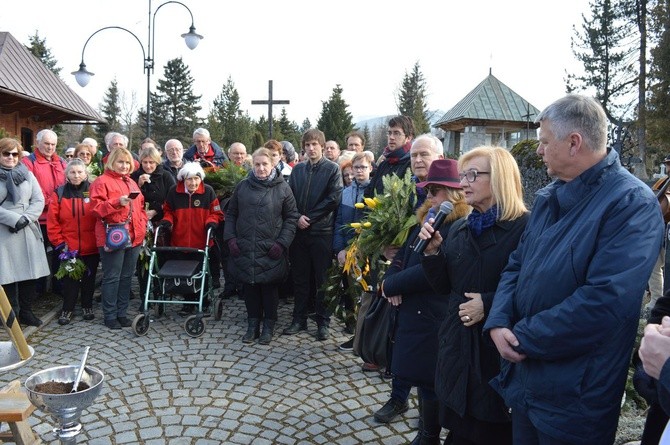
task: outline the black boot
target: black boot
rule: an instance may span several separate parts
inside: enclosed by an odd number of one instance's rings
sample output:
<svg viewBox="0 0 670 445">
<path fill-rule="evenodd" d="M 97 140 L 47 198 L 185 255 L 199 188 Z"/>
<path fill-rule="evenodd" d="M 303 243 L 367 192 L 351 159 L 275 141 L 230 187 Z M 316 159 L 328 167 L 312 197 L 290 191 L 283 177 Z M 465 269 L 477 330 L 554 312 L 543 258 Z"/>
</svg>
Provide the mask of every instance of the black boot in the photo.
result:
<svg viewBox="0 0 670 445">
<path fill-rule="evenodd" d="M 32 308 L 32 296 L 24 295 L 19 295 L 19 311 L 18 316 L 20 323 L 30 326 L 34 326 L 38 327 L 42 325 L 43 322 L 33 313 Z"/>
<path fill-rule="evenodd" d="M 273 336 L 275 323 L 275 320 L 263 319 L 263 327 L 261 335 L 259 339 L 259 343 L 264 345 L 268 345 L 271 341 Z"/>
<path fill-rule="evenodd" d="M 242 338 L 242 342 L 246 344 L 254 343 L 252 342 L 259 337 L 260 333 L 260 329 L 259 324 L 260 320 L 256 318 L 248 318 L 248 327 L 246 332 Z"/>
<path fill-rule="evenodd" d="M 441 427 L 439 423 L 439 402 L 436 400 L 428 400 L 422 399 L 420 406 L 420 416 L 419 431 L 416 437 L 411 443 L 411 445 L 440 445 L 440 437 Z"/>
<path fill-rule="evenodd" d="M 410 444 L 411 445 L 420 445 L 423 428 L 423 399 L 420 393 L 418 395 L 418 407 L 419 417 L 418 421 L 417 434 Z"/>
</svg>

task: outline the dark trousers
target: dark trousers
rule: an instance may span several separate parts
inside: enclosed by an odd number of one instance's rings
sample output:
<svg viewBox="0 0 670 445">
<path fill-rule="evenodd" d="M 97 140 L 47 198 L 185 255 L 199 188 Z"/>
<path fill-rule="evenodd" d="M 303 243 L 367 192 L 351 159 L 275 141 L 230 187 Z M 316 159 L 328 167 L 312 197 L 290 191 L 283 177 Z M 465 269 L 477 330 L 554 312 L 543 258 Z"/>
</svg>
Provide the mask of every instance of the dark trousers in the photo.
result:
<svg viewBox="0 0 670 445">
<path fill-rule="evenodd" d="M 666 235 L 664 240 L 665 250 L 665 260 L 664 269 L 663 276 L 664 274 L 663 294 L 665 295 L 670 289 L 670 224 L 667 224 L 665 233 Z"/>
<path fill-rule="evenodd" d="M 245 284 L 243 288 L 244 290 L 244 299 L 248 315 L 248 318 L 263 319 L 276 321 L 278 317 L 277 314 L 279 295 L 278 297 L 278 284 Z"/>
<path fill-rule="evenodd" d="M 4 285 L 3 287 L 10 303 L 17 316 L 22 311 L 32 311 L 32 302 L 34 299 L 36 292 L 36 286 L 37 280 L 28 280 Z"/>
<path fill-rule="evenodd" d="M 96 274 L 100 258 L 99 254 L 80 256 L 80 260 L 86 265 L 87 271 L 81 280 L 76 281 L 68 277 L 62 278 L 63 296 L 64 298 L 62 311 L 67 312 L 73 312 L 79 295 L 81 291 L 81 308 L 93 308 L 93 296 L 95 289 L 95 284 Z"/>
<path fill-rule="evenodd" d="M 52 247 L 54 247 L 50 242 L 47 235 L 47 228 L 46 224 L 40 224 L 40 227 L 43 238 L 45 253 L 49 262 L 50 271 L 50 275 L 45 277 L 39 278 L 37 281 L 37 286 L 36 291 L 41 294 L 46 292 L 49 290 L 48 281 L 51 276 L 52 282 L 51 291 L 57 293 L 62 293 L 62 285 L 60 280 L 56 279 L 53 275 L 59 268 L 60 264 L 59 253 Z M 48 252 L 49 247 L 51 247 L 53 251 Z"/>
<path fill-rule="evenodd" d="M 332 234 L 315 235 L 298 232 L 289 250 L 290 255 L 294 289 L 294 300 L 293 320 L 299 322 L 306 321 L 308 314 L 308 305 L 310 298 L 310 280 L 313 279 L 315 296 L 314 300 L 317 324 L 328 326 L 330 321 L 330 311 L 324 303 L 324 292 L 320 289 L 326 278 L 326 272 L 332 261 Z"/>
<path fill-rule="evenodd" d="M 392 381 L 391 398 L 403 403 L 407 401 L 409 397 L 412 385 L 397 377 L 393 377 Z"/>
<path fill-rule="evenodd" d="M 658 445 L 666 425 L 668 423 L 669 417 L 657 402 L 654 402 L 650 404 L 641 440 L 641 445 Z"/>
<path fill-rule="evenodd" d="M 513 431 L 512 436 L 515 445 L 570 445 L 570 442 L 560 440 L 547 435 L 536 428 L 531 422 L 527 415 L 519 410 L 512 410 L 512 425 Z"/>
</svg>

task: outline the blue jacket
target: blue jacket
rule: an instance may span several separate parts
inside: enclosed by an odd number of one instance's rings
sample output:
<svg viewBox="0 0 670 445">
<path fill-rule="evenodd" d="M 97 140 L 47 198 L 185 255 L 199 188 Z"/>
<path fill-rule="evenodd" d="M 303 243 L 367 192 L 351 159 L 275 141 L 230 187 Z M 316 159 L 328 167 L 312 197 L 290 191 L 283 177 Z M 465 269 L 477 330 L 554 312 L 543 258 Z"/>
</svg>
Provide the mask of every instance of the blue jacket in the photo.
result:
<svg viewBox="0 0 670 445">
<path fill-rule="evenodd" d="M 342 191 L 342 196 L 335 221 L 333 244 L 333 250 L 335 254 L 346 248 L 350 239 L 354 237 L 355 232 L 352 228 L 347 226 L 353 222 L 357 222 L 361 220 L 364 214 L 364 209 L 359 209 L 355 208 L 355 204 L 363 201 L 365 188 L 370 184 L 369 180 L 359 185 L 355 180 Z"/>
<path fill-rule="evenodd" d="M 659 205 L 650 188 L 622 168 L 617 153 L 612 149 L 604 159 L 570 182 L 556 180 L 538 192 L 527 227 L 501 278 L 485 328 L 504 327 L 512 329 L 519 342 L 518 352 L 526 354 L 525 360 L 515 364 L 503 360 L 500 374 L 490 382 L 512 409 L 524 411 L 536 428 L 550 436 L 574 444 L 610 444 L 614 441 L 624 386 L 637 329 L 643 293 L 661 247 L 663 223 Z"/>
<path fill-rule="evenodd" d="M 213 141 L 210 141 L 210 147 L 212 148 L 212 152 L 205 156 L 205 160 L 209 162 L 218 167 L 222 166 L 225 162 L 229 160 L 223 149 L 219 145 Z M 197 154 L 197 148 L 194 143 L 184 154 L 184 159 L 190 162 L 194 161 L 203 158 Z"/>
</svg>

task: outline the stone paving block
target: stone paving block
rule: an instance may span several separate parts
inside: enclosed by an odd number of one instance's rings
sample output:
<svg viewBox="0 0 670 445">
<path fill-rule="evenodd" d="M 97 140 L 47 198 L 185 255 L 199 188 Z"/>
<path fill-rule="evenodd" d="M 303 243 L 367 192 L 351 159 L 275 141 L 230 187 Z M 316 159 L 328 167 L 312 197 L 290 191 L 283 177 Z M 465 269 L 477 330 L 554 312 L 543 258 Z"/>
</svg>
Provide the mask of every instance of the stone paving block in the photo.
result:
<svg viewBox="0 0 670 445">
<path fill-rule="evenodd" d="M 271 346 L 243 345 L 239 339 L 246 327 L 246 316 L 243 302 L 238 299 L 224 300 L 225 318 L 219 322 L 207 320 L 205 335 L 193 340 L 183 332 L 183 318 L 176 314 L 177 307 L 170 308 L 168 316 L 153 322 L 148 336 L 138 337 L 129 330 L 112 333 L 101 323 L 82 324 L 87 330 L 63 329 L 52 319 L 30 337 L 30 342 L 36 349 L 36 356 L 19 371 L 7 372 L 7 379 L 20 378 L 55 364 L 70 364 L 78 359 L 71 353 L 81 348 L 81 344 L 104 345 L 93 349 L 89 363 L 105 372 L 105 385 L 102 393 L 82 417 L 84 432 L 80 437 L 80 442 L 96 445 L 138 443 L 154 445 L 231 444 L 383 444 L 405 444 L 415 436 L 416 410 L 411 410 L 391 425 L 380 425 L 372 421 L 372 413 L 387 400 L 390 392 L 390 381 L 360 372 L 360 358 L 337 351 L 338 342 L 346 340 L 346 336 L 334 336 L 326 342 L 314 341 L 315 326 L 310 321 L 309 332 L 291 336 L 276 336 Z M 51 417 L 37 411 L 29 420 L 45 443 L 53 443 Z M 289 324 L 292 306 L 280 304 L 279 331 Z M 333 321 L 333 333 L 340 330 L 339 322 Z M 138 306 L 131 304 L 131 312 Z"/>
<path fill-rule="evenodd" d="M 152 439 L 159 438 L 163 436 L 163 429 L 160 427 L 144 427 L 139 430 L 139 434 L 143 442 L 148 439 Z"/>
</svg>

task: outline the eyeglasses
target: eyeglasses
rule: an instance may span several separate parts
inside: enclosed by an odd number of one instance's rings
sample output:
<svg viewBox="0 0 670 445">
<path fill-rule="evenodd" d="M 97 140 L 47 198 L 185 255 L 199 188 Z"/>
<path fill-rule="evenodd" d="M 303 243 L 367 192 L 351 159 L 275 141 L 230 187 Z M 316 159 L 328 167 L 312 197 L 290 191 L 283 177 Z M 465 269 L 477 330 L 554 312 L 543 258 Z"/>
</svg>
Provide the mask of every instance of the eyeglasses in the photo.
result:
<svg viewBox="0 0 670 445">
<path fill-rule="evenodd" d="M 466 172 L 459 173 L 459 177 L 461 181 L 465 178 L 468 183 L 472 183 L 476 181 L 477 177 L 480 175 L 490 174 L 490 172 L 484 172 L 473 170 L 469 170 Z"/>
<path fill-rule="evenodd" d="M 430 194 L 430 195 L 435 196 L 441 191 L 446 189 L 447 188 L 443 186 L 433 185 L 429 185 L 423 188 Z"/>
<path fill-rule="evenodd" d="M 365 165 L 356 165 L 352 167 L 355 170 L 365 170 L 369 168 L 369 166 Z"/>
<path fill-rule="evenodd" d="M 77 155 L 80 157 L 90 157 L 92 156 L 91 153 L 85 152 L 81 152 Z"/>
<path fill-rule="evenodd" d="M 404 133 L 399 131 L 387 131 L 387 136 L 391 136 L 396 137 L 404 136 Z"/>
<path fill-rule="evenodd" d="M 19 154 L 18 152 L 2 152 L 3 157 L 7 157 L 7 158 L 11 157 L 18 158 Z"/>
<path fill-rule="evenodd" d="M 74 155 L 70 154 L 67 154 L 63 156 L 66 157 L 64 158 L 70 159 L 74 158 Z"/>
</svg>

